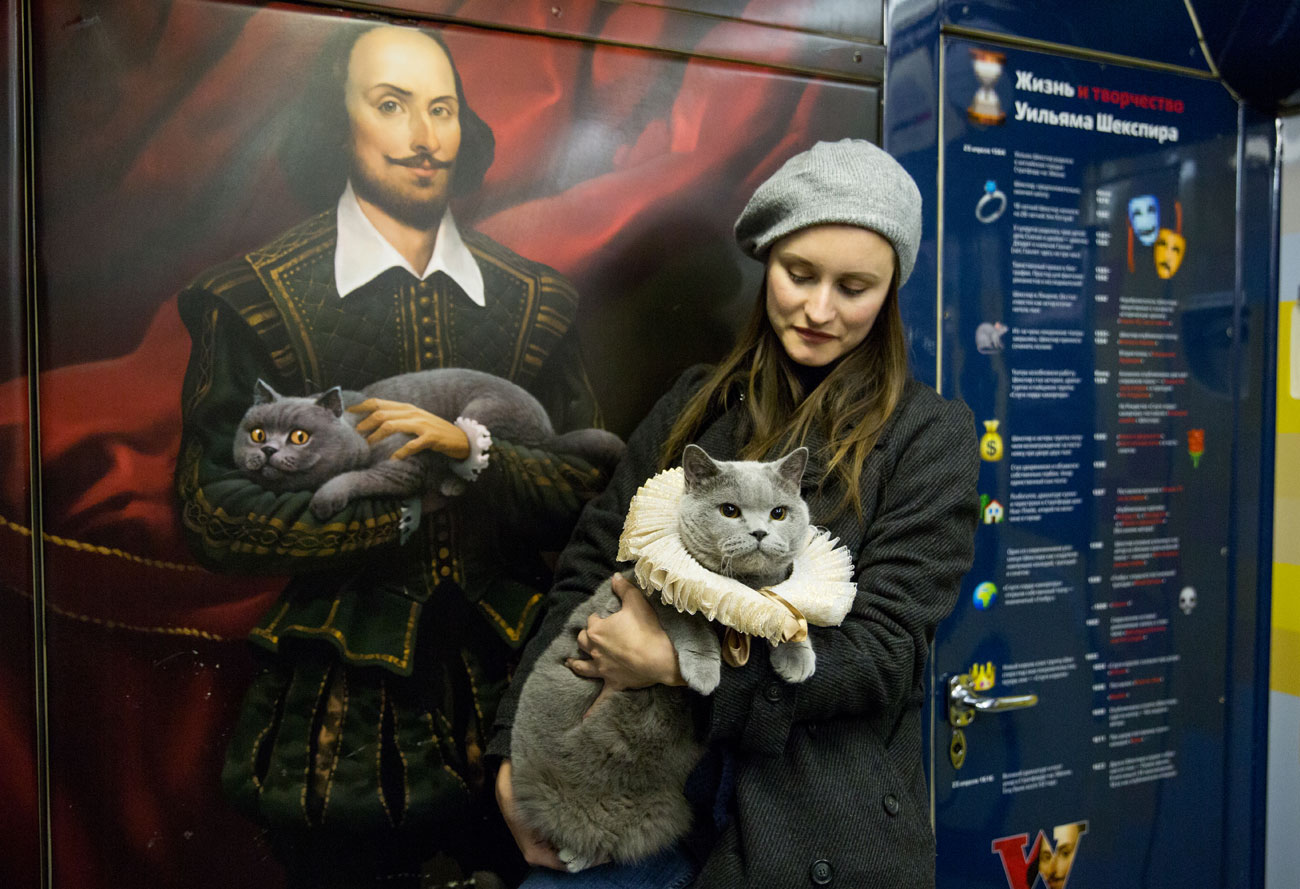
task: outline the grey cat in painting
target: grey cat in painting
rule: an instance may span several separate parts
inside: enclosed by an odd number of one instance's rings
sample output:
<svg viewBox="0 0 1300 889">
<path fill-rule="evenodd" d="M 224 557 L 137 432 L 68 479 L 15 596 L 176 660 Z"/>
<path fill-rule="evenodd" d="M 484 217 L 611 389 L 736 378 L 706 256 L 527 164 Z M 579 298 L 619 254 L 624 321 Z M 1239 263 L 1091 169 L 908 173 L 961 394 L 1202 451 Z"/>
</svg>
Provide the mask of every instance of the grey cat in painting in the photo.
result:
<svg viewBox="0 0 1300 889">
<path fill-rule="evenodd" d="M 556 436 L 544 407 L 529 392 L 501 377 L 470 369 L 446 368 L 413 372 L 379 380 L 357 393 L 335 387 L 316 396 L 282 396 L 260 379 L 256 383 L 253 403 L 241 421 L 232 447 L 235 465 L 267 488 L 275 491 L 315 490 L 309 508 L 321 520 L 334 514 L 354 499 L 381 496 L 408 498 L 436 492 L 446 497 L 463 492 L 465 481 L 450 472 L 451 462 L 444 455 L 426 450 L 397 461 L 388 458 L 413 436 L 395 433 L 371 446 L 354 427 L 363 416 L 345 409 L 372 397 L 412 404 L 450 421 L 463 417 L 473 420 L 503 440 L 530 447 L 545 447 L 582 458 L 606 470 L 620 459 L 625 445 L 616 435 L 600 429 L 584 429 Z"/>
<path fill-rule="evenodd" d="M 582 656 L 575 639 L 593 612 L 605 618 L 621 606 L 608 580 L 570 615 L 562 631 L 541 655 L 523 687 L 513 728 L 511 756 L 514 797 L 522 820 L 553 845 L 570 871 L 579 871 L 608 859 L 624 863 L 641 859 L 677 841 L 690 826 L 690 810 L 682 791 L 687 777 L 703 751 L 695 737 L 687 689 L 660 685 L 614 693 L 588 714 L 602 683 L 575 676 L 563 662 Z M 686 550 L 705 567 L 759 589 L 785 580 L 809 527 L 809 512 L 799 492 L 809 453 L 801 447 L 777 462 L 715 461 L 702 449 L 690 444 L 682 456 L 686 490 L 679 509 L 678 530 Z M 721 650 L 716 627 L 701 616 L 680 613 L 652 594 L 649 598 L 678 655 L 680 671 L 688 686 L 700 694 L 710 694 L 720 681 Z M 811 676 L 815 661 L 807 640 L 779 645 L 772 653 L 772 665 L 785 680 L 796 682 Z"/>
</svg>

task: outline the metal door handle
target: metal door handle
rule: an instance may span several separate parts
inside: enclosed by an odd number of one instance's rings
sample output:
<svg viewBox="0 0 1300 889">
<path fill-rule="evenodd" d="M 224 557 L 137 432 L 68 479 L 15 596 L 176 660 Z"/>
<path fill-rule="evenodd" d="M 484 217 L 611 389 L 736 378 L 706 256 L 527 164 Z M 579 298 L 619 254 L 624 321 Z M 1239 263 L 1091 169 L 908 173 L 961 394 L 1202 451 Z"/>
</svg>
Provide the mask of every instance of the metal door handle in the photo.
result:
<svg viewBox="0 0 1300 889">
<path fill-rule="evenodd" d="M 1019 695 L 1002 697 L 983 697 L 975 692 L 971 678 L 967 673 L 949 678 L 948 715 L 950 724 L 956 727 L 968 725 L 973 719 L 976 712 L 1000 712 L 1031 707 L 1037 704 L 1038 698 L 1036 694 Z"/>
</svg>

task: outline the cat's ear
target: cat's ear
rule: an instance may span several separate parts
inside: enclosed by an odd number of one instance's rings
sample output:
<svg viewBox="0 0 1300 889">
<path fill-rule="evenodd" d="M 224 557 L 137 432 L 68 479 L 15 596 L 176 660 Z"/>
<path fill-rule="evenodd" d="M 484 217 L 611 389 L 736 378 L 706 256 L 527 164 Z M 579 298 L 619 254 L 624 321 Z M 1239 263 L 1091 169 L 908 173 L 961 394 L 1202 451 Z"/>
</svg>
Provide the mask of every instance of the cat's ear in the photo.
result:
<svg viewBox="0 0 1300 889">
<path fill-rule="evenodd" d="M 342 392 L 341 387 L 336 386 L 319 395 L 316 400 L 316 404 L 327 409 L 336 417 L 341 417 L 344 409 Z"/>
<path fill-rule="evenodd" d="M 269 403 L 279 400 L 281 396 L 267 383 L 263 380 L 259 378 L 255 383 L 253 397 L 253 404 L 257 405 Z"/>
<path fill-rule="evenodd" d="M 806 468 L 809 456 L 809 451 L 807 447 L 800 447 L 786 456 L 774 467 L 779 477 L 791 487 L 797 491 L 800 487 L 802 478 Z"/>
<path fill-rule="evenodd" d="M 720 469 L 708 454 L 700 447 L 690 443 L 684 450 L 682 461 L 686 482 L 686 486 L 688 490 L 710 479 L 714 478 L 720 473 Z"/>
</svg>

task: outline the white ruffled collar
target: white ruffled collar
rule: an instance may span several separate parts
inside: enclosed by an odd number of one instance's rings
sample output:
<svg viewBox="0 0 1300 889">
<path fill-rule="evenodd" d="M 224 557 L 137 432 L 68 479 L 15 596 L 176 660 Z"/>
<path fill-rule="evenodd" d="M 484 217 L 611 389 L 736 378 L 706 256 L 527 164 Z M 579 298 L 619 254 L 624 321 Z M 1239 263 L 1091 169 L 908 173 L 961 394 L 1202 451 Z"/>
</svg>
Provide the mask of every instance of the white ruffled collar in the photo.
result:
<svg viewBox="0 0 1300 889">
<path fill-rule="evenodd" d="M 679 504 L 685 492 L 684 471 L 679 467 L 660 472 L 643 484 L 632 499 L 619 543 L 618 560 L 635 560 L 634 573 L 642 588 L 658 591 L 665 603 L 687 613 L 701 613 L 708 619 L 745 634 L 764 638 L 773 644 L 805 638 L 808 624 L 836 627 L 843 621 L 858 591 L 852 579 L 853 567 L 850 553 L 824 529 L 810 528 L 803 547 L 793 560 L 791 575 L 785 581 L 760 591 L 705 568 L 686 551 L 678 532 Z"/>
</svg>

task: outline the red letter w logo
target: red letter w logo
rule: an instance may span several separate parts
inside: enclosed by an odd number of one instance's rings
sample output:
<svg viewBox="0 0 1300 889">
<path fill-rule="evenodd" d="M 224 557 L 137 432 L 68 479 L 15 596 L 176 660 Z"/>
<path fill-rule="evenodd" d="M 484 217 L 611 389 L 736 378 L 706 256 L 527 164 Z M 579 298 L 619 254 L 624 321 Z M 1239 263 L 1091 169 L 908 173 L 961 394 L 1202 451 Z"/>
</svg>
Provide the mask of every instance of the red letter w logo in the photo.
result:
<svg viewBox="0 0 1300 889">
<path fill-rule="evenodd" d="M 992 842 L 991 851 L 999 856 L 1007 879 L 1008 889 L 1033 889 L 1040 881 L 1046 889 L 1065 889 L 1079 843 L 1088 826 L 1086 821 L 1058 825 L 1053 829 L 1054 845 L 1048 841 L 1043 832 L 1039 831 L 1031 848 L 1028 833 L 1000 838 Z"/>
</svg>

